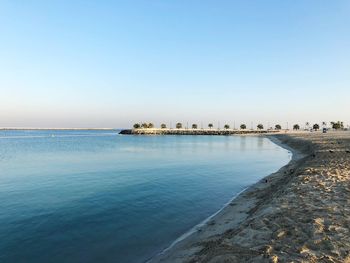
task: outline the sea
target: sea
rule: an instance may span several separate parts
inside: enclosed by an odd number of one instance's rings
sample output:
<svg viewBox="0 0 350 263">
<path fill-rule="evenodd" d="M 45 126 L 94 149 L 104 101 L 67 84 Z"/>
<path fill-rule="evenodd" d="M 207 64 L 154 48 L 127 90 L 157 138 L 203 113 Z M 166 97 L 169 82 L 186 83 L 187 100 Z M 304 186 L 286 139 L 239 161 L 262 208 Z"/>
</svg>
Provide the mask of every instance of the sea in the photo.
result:
<svg viewBox="0 0 350 263">
<path fill-rule="evenodd" d="M 113 262 L 122 263 L 145 262 L 168 247 L 176 240 L 219 210 L 237 194 L 289 162 L 292 154 L 264 137 L 258 136 L 165 136 L 119 135 L 117 130 L 0 130 L 0 263 L 48 263 Z"/>
</svg>

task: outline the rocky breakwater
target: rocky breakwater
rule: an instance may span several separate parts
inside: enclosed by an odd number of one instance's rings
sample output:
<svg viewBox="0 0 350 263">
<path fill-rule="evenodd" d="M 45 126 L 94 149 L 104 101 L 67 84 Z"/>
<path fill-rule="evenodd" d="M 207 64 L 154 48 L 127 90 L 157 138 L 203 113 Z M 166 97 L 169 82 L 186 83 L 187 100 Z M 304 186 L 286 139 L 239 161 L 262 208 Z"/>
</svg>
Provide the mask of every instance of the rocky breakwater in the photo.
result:
<svg viewBox="0 0 350 263">
<path fill-rule="evenodd" d="M 215 129 L 153 129 L 147 128 L 149 129 L 144 129 L 140 128 L 142 129 L 127 129 L 123 130 L 118 134 L 131 135 L 223 135 L 246 134 L 256 134 L 277 133 L 281 131 L 275 130 L 244 130 L 222 129 L 223 130 Z"/>
</svg>

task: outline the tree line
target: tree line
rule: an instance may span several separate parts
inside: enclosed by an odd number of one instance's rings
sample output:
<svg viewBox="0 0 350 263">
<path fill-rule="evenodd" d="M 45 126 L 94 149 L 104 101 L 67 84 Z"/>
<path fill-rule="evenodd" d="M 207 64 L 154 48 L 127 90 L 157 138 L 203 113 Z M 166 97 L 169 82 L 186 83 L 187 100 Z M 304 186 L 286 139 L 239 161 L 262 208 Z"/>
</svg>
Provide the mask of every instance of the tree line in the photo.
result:
<svg viewBox="0 0 350 263">
<path fill-rule="evenodd" d="M 332 121 L 330 124 L 331 128 L 336 130 L 343 129 L 344 129 L 344 123 L 341 121 L 336 121 L 338 122 Z M 308 130 L 312 128 L 312 129 L 317 131 L 318 130 L 320 129 L 320 125 L 317 123 L 316 123 L 311 126 L 309 122 L 306 122 L 305 125 L 305 129 Z M 296 124 L 294 125 L 293 126 L 293 130 L 299 130 L 300 128 L 301 127 L 297 124 Z M 322 127 L 325 128 L 327 127 L 327 122 L 322 122 Z"/>
<path fill-rule="evenodd" d="M 153 128 L 155 127 L 153 123 L 148 123 L 144 122 L 146 123 L 135 123 L 133 126 L 134 129 L 147 128 Z M 334 121 L 330 122 L 331 126 L 331 128 L 336 129 L 334 130 L 344 129 L 344 123 L 340 121 L 335 122 Z M 305 122 L 305 129 L 307 130 L 311 129 L 316 130 L 316 131 L 320 129 L 320 125 L 316 123 L 311 126 L 309 122 Z M 179 122 L 175 125 L 176 129 L 181 129 L 183 128 L 183 124 Z M 293 126 L 293 130 L 300 130 L 300 125 L 298 124 L 294 124 Z M 259 130 L 263 130 L 264 128 L 263 124 L 259 124 L 255 127 Z M 276 124 L 274 128 L 276 130 L 281 130 L 282 126 L 280 124 Z M 246 124 L 242 123 L 239 127 L 243 130 L 247 129 L 247 128 Z M 191 125 L 192 129 L 198 129 L 198 125 L 195 123 Z M 163 123 L 160 126 L 161 129 L 166 129 L 167 125 Z M 223 129 L 230 129 L 230 125 L 229 124 L 225 124 Z M 208 126 L 209 129 L 211 129 L 215 126 L 211 123 L 209 123 Z M 324 128 L 326 128 L 327 124 L 326 122 L 322 122 L 323 129 Z M 272 127 L 268 128 L 272 130 Z"/>
</svg>

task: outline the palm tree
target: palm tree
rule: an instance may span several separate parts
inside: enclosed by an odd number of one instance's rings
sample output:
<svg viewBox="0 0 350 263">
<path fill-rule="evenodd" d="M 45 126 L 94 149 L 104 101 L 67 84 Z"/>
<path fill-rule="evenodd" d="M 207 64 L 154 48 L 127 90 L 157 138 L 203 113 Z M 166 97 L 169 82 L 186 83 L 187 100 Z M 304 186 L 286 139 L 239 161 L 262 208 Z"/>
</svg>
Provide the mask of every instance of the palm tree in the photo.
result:
<svg viewBox="0 0 350 263">
<path fill-rule="evenodd" d="M 146 123 L 142 123 L 141 127 L 144 128 L 148 128 L 148 124 Z"/>
<path fill-rule="evenodd" d="M 198 128 L 197 124 L 192 124 L 192 129 L 197 129 Z"/>
<path fill-rule="evenodd" d="M 153 123 L 149 123 L 148 126 L 148 128 L 154 128 L 154 124 Z"/>
<path fill-rule="evenodd" d="M 166 124 L 161 124 L 161 129 L 165 129 L 166 128 Z"/>
<path fill-rule="evenodd" d="M 139 123 L 135 123 L 133 126 L 134 129 L 139 129 L 140 128 L 140 124 Z"/>
<path fill-rule="evenodd" d="M 229 129 L 231 127 L 227 124 L 225 124 L 224 127 L 224 129 Z"/>
<path fill-rule="evenodd" d="M 310 123 L 308 122 L 305 123 L 305 124 L 307 131 L 309 128 Z"/>
<path fill-rule="evenodd" d="M 337 130 L 340 129 L 340 123 L 339 122 L 335 122 L 333 126 L 333 128 Z"/>
<path fill-rule="evenodd" d="M 261 130 L 264 128 L 262 124 L 258 124 L 257 127 L 260 131 Z"/>
<path fill-rule="evenodd" d="M 300 128 L 301 127 L 297 124 L 294 124 L 293 129 L 294 130 L 299 130 Z"/>
<path fill-rule="evenodd" d="M 245 124 L 241 124 L 240 127 L 240 129 L 246 129 L 246 125 Z"/>
<path fill-rule="evenodd" d="M 182 123 L 176 123 L 176 127 L 177 129 L 181 129 L 182 127 Z"/>
<path fill-rule="evenodd" d="M 332 126 L 332 128 L 338 130 L 339 129 L 343 129 L 344 127 L 343 122 L 338 121 L 336 122 L 331 122 Z"/>
<path fill-rule="evenodd" d="M 314 124 L 313 127 L 313 129 L 317 131 L 320 127 L 319 128 L 319 124 Z"/>
<path fill-rule="evenodd" d="M 213 125 L 212 123 L 209 123 L 208 126 L 210 129 L 214 126 Z"/>
<path fill-rule="evenodd" d="M 275 126 L 275 130 L 281 130 L 281 125 L 277 124 Z"/>
</svg>

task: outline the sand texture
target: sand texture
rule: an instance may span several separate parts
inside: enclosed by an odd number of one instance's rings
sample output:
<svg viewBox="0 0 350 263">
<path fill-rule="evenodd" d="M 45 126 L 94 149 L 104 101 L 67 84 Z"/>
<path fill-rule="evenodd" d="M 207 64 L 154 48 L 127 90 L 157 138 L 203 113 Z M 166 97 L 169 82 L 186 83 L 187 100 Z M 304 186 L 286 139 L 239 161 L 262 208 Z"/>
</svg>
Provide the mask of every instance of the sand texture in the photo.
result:
<svg viewBox="0 0 350 263">
<path fill-rule="evenodd" d="M 185 239 L 178 242 L 166 251 L 154 258 L 151 262 L 300 262 L 350 262 L 350 132 L 332 132 L 325 134 L 317 132 L 270 136 L 272 140 L 293 151 L 293 159 L 288 165 L 254 185 L 240 195 L 219 213 Z"/>
</svg>

